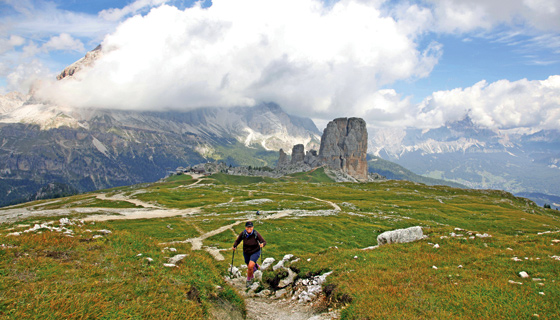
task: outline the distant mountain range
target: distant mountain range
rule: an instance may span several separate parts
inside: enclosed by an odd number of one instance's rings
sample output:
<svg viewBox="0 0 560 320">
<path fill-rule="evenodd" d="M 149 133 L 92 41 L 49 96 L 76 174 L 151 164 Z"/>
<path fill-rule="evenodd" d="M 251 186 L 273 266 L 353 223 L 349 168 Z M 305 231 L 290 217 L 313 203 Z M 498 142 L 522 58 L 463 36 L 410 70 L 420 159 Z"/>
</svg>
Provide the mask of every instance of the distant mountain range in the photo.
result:
<svg viewBox="0 0 560 320">
<path fill-rule="evenodd" d="M 320 132 L 311 120 L 286 114 L 279 106 L 271 103 L 254 107 L 224 108 L 208 108 L 184 112 L 143 112 L 66 108 L 34 102 L 31 97 L 18 94 L 11 94 L 0 98 L 0 206 L 33 198 L 41 187 L 53 182 L 66 184 L 81 191 L 86 191 L 158 180 L 180 166 L 191 165 L 212 160 L 220 160 L 232 165 L 273 166 L 278 156 L 277 150 L 301 143 L 309 149 L 318 149 L 320 141 Z"/>
<path fill-rule="evenodd" d="M 422 176 L 453 181 L 473 188 L 500 189 L 525 196 L 539 193 L 539 202 L 555 203 L 554 196 L 560 195 L 560 131 L 554 130 L 531 132 L 492 130 L 476 126 L 468 116 L 461 121 L 450 123 L 439 128 L 427 130 L 413 129 L 384 129 L 370 130 L 370 152 L 377 156 L 401 165 Z"/>
</svg>

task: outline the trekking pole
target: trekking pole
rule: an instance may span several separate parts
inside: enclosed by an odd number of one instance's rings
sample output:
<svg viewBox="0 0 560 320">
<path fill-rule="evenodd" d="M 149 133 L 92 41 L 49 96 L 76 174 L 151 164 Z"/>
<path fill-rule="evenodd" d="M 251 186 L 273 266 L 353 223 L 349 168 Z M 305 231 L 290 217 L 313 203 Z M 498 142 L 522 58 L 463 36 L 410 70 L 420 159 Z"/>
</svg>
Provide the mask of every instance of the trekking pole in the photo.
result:
<svg viewBox="0 0 560 320">
<path fill-rule="evenodd" d="M 230 272 L 233 276 L 233 267 L 234 259 L 235 251 L 236 251 L 234 248 L 232 255 L 232 259 Z"/>
</svg>

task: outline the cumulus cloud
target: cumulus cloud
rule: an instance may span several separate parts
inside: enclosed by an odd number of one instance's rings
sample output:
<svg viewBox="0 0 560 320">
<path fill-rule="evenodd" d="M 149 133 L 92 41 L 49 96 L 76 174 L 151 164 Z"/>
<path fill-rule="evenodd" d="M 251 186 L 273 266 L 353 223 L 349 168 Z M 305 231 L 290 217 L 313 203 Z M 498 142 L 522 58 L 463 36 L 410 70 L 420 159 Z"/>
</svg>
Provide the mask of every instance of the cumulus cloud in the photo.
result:
<svg viewBox="0 0 560 320">
<path fill-rule="evenodd" d="M 51 37 L 49 41 L 45 43 L 42 47 L 45 51 L 57 50 L 64 51 L 76 51 L 81 52 L 85 51 L 83 43 L 79 40 L 74 38 L 70 35 L 66 33 L 63 33 L 58 36 Z"/>
<path fill-rule="evenodd" d="M 558 19 L 560 12 L 560 2 L 556 0 L 471 0 L 467 1 L 461 0 L 427 0 L 433 7 L 434 16 L 436 20 L 437 30 L 447 32 L 467 32 L 479 29 L 490 29 L 500 24 L 523 25 L 543 31 L 548 32 L 556 32 L 560 31 L 560 19 Z"/>
<path fill-rule="evenodd" d="M 130 15 L 134 15 L 147 8 L 155 7 L 169 2 L 171 0 L 137 0 L 122 8 L 114 8 L 103 10 L 99 12 L 99 16 L 105 20 L 116 21 L 120 20 L 125 17 Z"/>
<path fill-rule="evenodd" d="M 545 80 L 535 80 L 531 81 L 524 79 L 517 81 L 500 80 L 490 84 L 485 81 L 481 81 L 469 88 L 435 92 L 418 106 L 418 122 L 434 126 L 440 125 L 445 122 L 459 120 L 467 114 L 472 118 L 473 122 L 485 127 L 499 129 L 506 129 L 522 127 L 533 128 L 556 129 L 560 128 L 560 75 L 554 75 Z"/>
<path fill-rule="evenodd" d="M 8 38 L 0 38 L 0 54 L 2 54 L 11 50 L 16 47 L 22 46 L 26 42 L 25 39 L 19 36 L 15 35 L 12 35 Z"/>
<path fill-rule="evenodd" d="M 65 104 L 117 108 L 151 109 L 172 108 L 185 109 L 208 106 L 251 105 L 259 101 L 275 101 L 290 112 L 319 118 L 350 114 L 373 102 L 372 92 L 397 80 L 424 77 L 429 74 L 441 55 L 441 46 L 434 42 L 423 48 L 415 41 L 419 32 L 425 32 L 417 28 L 404 27 L 403 21 L 408 18 L 396 19 L 382 14 L 378 3 L 354 0 L 344 0 L 327 7 L 318 0 L 214 0 L 212 6 L 204 9 L 199 5 L 183 10 L 165 5 L 151 10 L 149 14 L 128 19 L 103 41 L 103 54 L 93 67 L 76 74 L 74 78 L 55 83 L 41 91 L 43 97 Z M 407 17 L 416 19 L 419 26 L 423 19 L 429 19 L 429 12 L 416 7 Z"/>
</svg>

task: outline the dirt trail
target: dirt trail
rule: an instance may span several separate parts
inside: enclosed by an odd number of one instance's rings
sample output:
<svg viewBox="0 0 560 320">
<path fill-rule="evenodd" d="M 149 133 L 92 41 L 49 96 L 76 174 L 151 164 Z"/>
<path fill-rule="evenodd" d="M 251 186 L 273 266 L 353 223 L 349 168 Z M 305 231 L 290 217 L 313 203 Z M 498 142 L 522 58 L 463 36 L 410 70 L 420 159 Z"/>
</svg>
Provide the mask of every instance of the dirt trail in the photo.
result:
<svg viewBox="0 0 560 320">
<path fill-rule="evenodd" d="M 161 207 L 150 203 L 145 202 L 139 199 L 135 199 L 131 198 L 130 197 L 123 194 L 117 194 L 107 198 L 107 194 L 102 193 L 104 194 L 96 194 L 96 198 L 100 200 L 107 201 L 121 201 L 128 202 L 140 207 L 161 209 Z"/>
</svg>

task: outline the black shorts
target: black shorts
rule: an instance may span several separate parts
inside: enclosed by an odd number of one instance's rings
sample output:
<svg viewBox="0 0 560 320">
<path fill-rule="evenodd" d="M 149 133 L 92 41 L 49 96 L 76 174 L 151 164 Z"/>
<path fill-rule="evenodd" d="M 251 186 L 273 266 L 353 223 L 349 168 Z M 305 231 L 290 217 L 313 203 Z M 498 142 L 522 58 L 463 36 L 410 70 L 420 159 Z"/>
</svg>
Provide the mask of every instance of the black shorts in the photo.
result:
<svg viewBox="0 0 560 320">
<path fill-rule="evenodd" d="M 253 261 L 253 262 L 257 263 L 258 260 L 260 256 L 261 252 L 260 250 L 252 254 L 248 253 L 243 253 L 245 261 L 245 262 L 248 266 L 249 262 L 249 261 Z"/>
</svg>

